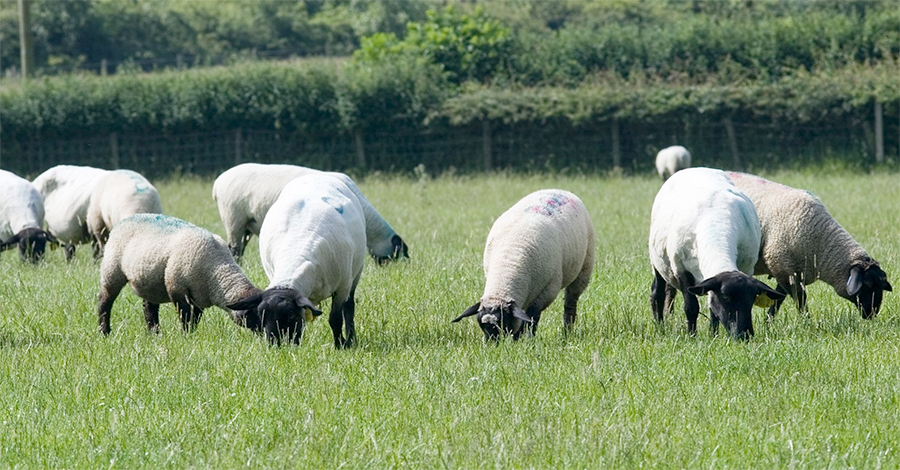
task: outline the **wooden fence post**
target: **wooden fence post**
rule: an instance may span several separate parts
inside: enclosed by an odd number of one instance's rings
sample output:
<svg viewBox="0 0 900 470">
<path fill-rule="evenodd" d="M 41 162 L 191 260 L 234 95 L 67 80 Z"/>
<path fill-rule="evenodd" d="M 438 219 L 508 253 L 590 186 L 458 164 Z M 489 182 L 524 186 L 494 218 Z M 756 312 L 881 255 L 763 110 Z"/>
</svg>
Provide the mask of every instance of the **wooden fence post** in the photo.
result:
<svg viewBox="0 0 900 470">
<path fill-rule="evenodd" d="M 101 63 L 100 68 L 101 76 L 107 76 L 108 74 L 108 63 L 107 59 L 103 58 L 105 59 L 101 59 Z"/>
<path fill-rule="evenodd" d="M 612 147 L 613 169 L 621 169 L 621 149 L 620 134 L 619 125 L 617 120 L 613 120 L 611 125 L 612 137 Z"/>
<path fill-rule="evenodd" d="M 741 164 L 739 156 L 735 130 L 731 117 L 725 117 L 723 120 L 729 142 L 729 144 L 733 159 L 732 165 L 734 170 L 741 170 Z"/>
<path fill-rule="evenodd" d="M 876 100 L 875 103 L 874 113 L 875 129 L 875 157 L 877 163 L 883 163 L 884 159 L 884 140 L 883 117 L 883 108 L 881 103 Z"/>
<path fill-rule="evenodd" d="M 482 122 L 483 138 L 483 162 L 485 171 L 489 171 L 493 168 L 492 153 L 492 135 L 490 121 L 485 120 Z"/>
<path fill-rule="evenodd" d="M 242 129 L 239 128 L 235 130 L 235 159 L 234 164 L 238 165 L 242 163 Z"/>
<path fill-rule="evenodd" d="M 120 167 L 119 149 L 117 132 L 110 133 L 111 165 L 112 169 L 119 169 Z"/>
<path fill-rule="evenodd" d="M 355 144 L 356 148 L 357 166 L 361 169 L 366 169 L 366 158 L 364 144 L 364 139 L 362 131 L 359 128 L 354 131 Z"/>
</svg>

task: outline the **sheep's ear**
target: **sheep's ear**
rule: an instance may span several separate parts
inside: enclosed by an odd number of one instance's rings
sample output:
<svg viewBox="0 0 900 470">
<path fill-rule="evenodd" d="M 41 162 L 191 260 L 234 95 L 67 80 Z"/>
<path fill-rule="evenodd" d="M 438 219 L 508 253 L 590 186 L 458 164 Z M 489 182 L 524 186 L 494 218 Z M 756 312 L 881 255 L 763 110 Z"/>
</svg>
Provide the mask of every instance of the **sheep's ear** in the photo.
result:
<svg viewBox="0 0 900 470">
<path fill-rule="evenodd" d="M 235 303 L 225 306 L 232 310 L 245 310 L 256 309 L 262 300 L 262 292 L 255 294 L 251 295 L 240 300 Z"/>
<path fill-rule="evenodd" d="M 714 277 L 712 277 L 704 280 L 700 283 L 694 286 L 689 287 L 688 290 L 691 293 L 695 295 L 700 296 L 706 295 L 706 293 L 712 290 L 718 290 L 721 286 L 721 281 Z"/>
<path fill-rule="evenodd" d="M 860 266 L 855 266 L 851 269 L 846 288 L 849 296 L 854 296 L 858 293 L 862 286 L 862 270 Z"/>
<path fill-rule="evenodd" d="M 60 244 L 57 238 L 50 233 L 45 231 L 41 231 L 41 236 L 46 242 L 50 243 L 51 250 L 58 248 Z"/>
<path fill-rule="evenodd" d="M 18 234 L 16 234 L 0 244 L 0 252 L 7 250 L 17 245 L 20 239 Z"/>
<path fill-rule="evenodd" d="M 533 318 L 529 317 L 525 311 L 518 307 L 514 306 L 513 311 L 513 317 L 519 319 L 527 323 L 532 323 L 534 322 Z"/>
<path fill-rule="evenodd" d="M 892 291 L 892 287 L 890 283 L 885 279 L 882 284 L 882 289 L 885 291 Z"/>
<path fill-rule="evenodd" d="M 324 313 L 320 310 L 315 308 L 315 306 L 306 296 L 299 295 L 295 301 L 297 306 L 301 308 L 307 309 L 311 313 L 313 317 L 317 317 Z"/>
<path fill-rule="evenodd" d="M 753 278 L 752 283 L 758 288 L 758 294 L 754 303 L 755 305 L 766 308 L 772 305 L 773 301 L 777 301 L 782 300 L 786 297 L 786 293 L 782 293 L 775 290 L 757 279 Z"/>
<path fill-rule="evenodd" d="M 477 313 L 480 308 L 480 301 L 467 309 L 460 315 L 450 322 L 458 322 L 464 318 L 477 314 Z"/>
</svg>

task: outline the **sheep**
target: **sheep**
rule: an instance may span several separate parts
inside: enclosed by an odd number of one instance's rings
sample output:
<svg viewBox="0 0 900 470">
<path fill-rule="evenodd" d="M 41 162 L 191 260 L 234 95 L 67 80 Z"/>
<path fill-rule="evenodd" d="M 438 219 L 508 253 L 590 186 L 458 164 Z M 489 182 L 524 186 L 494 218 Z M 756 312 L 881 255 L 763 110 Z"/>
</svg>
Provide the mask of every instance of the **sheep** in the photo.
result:
<svg viewBox="0 0 900 470">
<path fill-rule="evenodd" d="M 260 230 L 260 254 L 265 273 L 270 280 L 269 289 L 289 289 L 317 304 L 329 296 L 332 300 L 329 323 L 332 330 L 335 349 L 351 347 L 355 341 L 355 291 L 361 277 L 366 255 L 365 219 L 361 205 L 354 193 L 340 178 L 319 173 L 299 177 L 287 183 L 279 196 L 269 210 Z M 235 312 L 235 321 L 246 325 L 259 323 L 257 311 Z M 234 305 L 238 309 L 252 309 L 257 305 L 250 299 Z M 342 336 L 341 328 L 346 321 L 346 337 Z"/>
<path fill-rule="evenodd" d="M 664 182 L 676 172 L 683 169 L 691 167 L 691 154 L 684 146 L 671 146 L 658 151 L 655 161 L 656 170 L 659 176 Z"/>
<path fill-rule="evenodd" d="M 757 298 L 763 294 L 773 301 L 783 299 L 784 295 L 751 276 L 758 257 L 760 242 L 760 225 L 752 201 L 735 186 L 723 171 L 707 168 L 693 168 L 680 171 L 666 181 L 657 194 L 652 207 L 649 240 L 649 253 L 654 275 L 650 296 L 652 311 L 656 321 L 662 322 L 671 308 L 676 289 L 680 290 L 684 299 L 684 308 L 689 334 L 695 334 L 699 306 L 696 296 L 710 294 L 710 334 L 717 334 L 720 322 L 733 337 L 746 339 L 753 335 L 752 307 Z"/>
<path fill-rule="evenodd" d="M 0 170 L 0 251 L 4 251 L 18 245 L 20 260 L 35 263 L 41 260 L 48 242 L 52 244 L 59 243 L 55 237 L 42 229 L 44 214 L 43 200 L 36 188 L 27 180 L 5 170 Z"/>
<path fill-rule="evenodd" d="M 806 286 L 820 279 L 833 287 L 836 293 L 859 307 L 862 318 L 871 319 L 880 311 L 884 291 L 893 291 L 886 274 L 879 265 L 828 212 L 821 200 L 809 192 L 779 184 L 754 175 L 729 171 L 728 176 L 754 203 L 761 223 L 762 237 L 760 256 L 753 272 L 758 275 L 764 274 L 776 279 L 778 292 L 790 293 L 801 313 L 806 312 Z M 774 317 L 781 304 L 780 300 L 768 308 L 769 317 Z"/>
<path fill-rule="evenodd" d="M 384 264 L 388 261 L 408 257 L 408 246 L 372 205 L 349 176 L 342 173 L 321 171 L 300 166 L 288 165 L 245 163 L 234 167 L 224 172 L 215 180 L 213 188 L 213 197 L 216 202 L 226 231 L 226 237 L 234 255 L 238 260 L 242 257 L 246 244 L 254 234 L 259 235 L 261 226 L 269 209 L 277 198 L 285 184 L 297 177 L 312 173 L 336 177 L 349 187 L 359 201 L 365 214 L 367 247 L 370 254 L 378 264 Z"/>
<path fill-rule="evenodd" d="M 97 186 L 97 180 L 109 171 L 85 166 L 59 165 L 46 170 L 31 182 L 43 196 L 47 231 L 65 245 L 65 255 L 67 262 L 74 258 L 76 245 L 90 241 L 87 224 L 87 215 L 91 194 Z"/>
<path fill-rule="evenodd" d="M 131 170 L 113 170 L 104 175 L 96 181 L 96 186 L 90 196 L 87 215 L 87 225 L 94 249 L 94 257 L 98 258 L 102 256 L 109 232 L 119 221 L 131 215 L 139 213 L 162 213 L 162 207 L 159 195 L 155 187 L 141 175 Z"/>
<path fill-rule="evenodd" d="M 557 189 L 546 189 L 531 193 L 520 200 L 498 218 L 489 232 L 483 256 L 483 266 L 486 282 L 482 298 L 451 322 L 456 322 L 475 314 L 487 341 L 498 340 L 501 333 L 510 334 L 514 340 L 518 339 L 527 325 L 530 334 L 534 335 L 542 313 L 556 298 L 560 290 L 565 289 L 564 306 L 564 331 L 570 332 L 576 319 L 577 302 L 589 283 L 593 268 L 595 242 L 592 221 L 582 201 L 573 193 Z"/>
<path fill-rule="evenodd" d="M 127 217 L 114 226 L 110 232 L 100 270 L 100 289 L 97 308 L 100 333 L 106 335 L 110 334 L 110 320 L 113 303 L 123 287 L 129 283 L 136 295 L 143 299 L 145 319 L 149 332 L 159 332 L 159 305 L 165 303 L 174 302 L 180 315 L 182 327 L 185 332 L 194 330 L 202 315 L 204 309 L 214 305 L 224 309 L 233 310 L 251 300 L 259 309 L 255 317 L 263 319 L 257 327 L 265 330 L 270 339 L 279 340 L 285 334 L 295 341 L 299 341 L 299 324 L 306 315 L 321 314 L 307 299 L 290 291 L 279 289 L 260 290 L 251 283 L 231 256 L 230 250 L 221 237 L 178 218 L 159 214 L 140 213 Z"/>
</svg>

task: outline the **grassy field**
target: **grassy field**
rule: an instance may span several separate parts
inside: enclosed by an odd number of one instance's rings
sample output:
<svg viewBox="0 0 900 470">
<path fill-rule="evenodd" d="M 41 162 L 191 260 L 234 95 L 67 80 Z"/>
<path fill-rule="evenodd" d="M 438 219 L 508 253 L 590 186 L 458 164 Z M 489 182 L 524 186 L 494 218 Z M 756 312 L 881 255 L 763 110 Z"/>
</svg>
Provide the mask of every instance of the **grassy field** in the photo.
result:
<svg viewBox="0 0 900 470">
<path fill-rule="evenodd" d="M 752 468 L 898 468 L 900 455 L 900 292 L 887 293 L 880 317 L 866 322 L 826 284 L 811 285 L 808 317 L 787 305 L 773 322 L 766 322 L 762 308 L 754 311 L 757 335 L 748 343 L 708 335 L 703 317 L 696 338 L 687 336 L 680 308 L 662 327 L 652 321 L 648 296 L 651 277 L 646 247 L 650 207 L 660 182 L 648 177 L 511 176 L 502 175 L 412 179 L 376 177 L 360 182 L 363 191 L 410 245 L 411 260 L 381 268 L 368 261 L 357 294 L 358 348 L 335 351 L 326 320 L 313 323 L 299 347 L 270 347 L 263 339 L 233 325 L 222 310 L 210 308 L 194 334 L 182 334 L 172 305 L 161 307 L 161 334 L 152 337 L 145 330 L 139 299 L 126 289 L 113 308 L 111 336 L 104 338 L 96 330 L 97 267 L 83 246 L 75 262 L 66 265 L 61 251 L 50 252 L 40 266 L 23 265 L 9 251 L 0 258 L 0 466 L 18 468 L 300 468 L 444 468 Z M 529 191 L 550 187 L 572 190 L 586 202 L 596 227 L 597 253 L 593 280 L 583 298 L 575 334 L 563 338 L 561 298 L 546 312 L 537 337 L 486 346 L 475 322 L 449 323 L 482 293 L 481 252 L 493 219 Z M 900 287 L 900 182 L 897 174 L 829 174 L 797 171 L 767 175 L 777 181 L 814 191 Z M 157 182 L 166 212 L 225 235 L 210 194 L 211 180 L 185 177 Z M 245 259 L 245 271 L 258 286 L 267 284 L 253 239 Z"/>
</svg>

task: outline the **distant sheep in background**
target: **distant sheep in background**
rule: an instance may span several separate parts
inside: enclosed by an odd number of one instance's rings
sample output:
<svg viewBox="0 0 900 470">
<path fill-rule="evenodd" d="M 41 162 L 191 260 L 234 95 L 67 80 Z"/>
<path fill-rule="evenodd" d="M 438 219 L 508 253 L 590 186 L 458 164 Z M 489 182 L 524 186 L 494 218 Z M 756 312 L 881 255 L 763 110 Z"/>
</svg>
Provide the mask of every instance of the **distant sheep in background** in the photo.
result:
<svg viewBox="0 0 900 470">
<path fill-rule="evenodd" d="M 35 187 L 27 180 L 5 170 L 0 170 L 0 251 L 4 251 L 14 246 L 18 246 L 21 261 L 36 263 L 42 259 L 47 243 L 57 243 L 56 238 L 42 229 L 43 225 L 44 211 L 42 197 Z"/>
<path fill-rule="evenodd" d="M 776 279 L 778 292 L 791 294 L 800 312 L 806 312 L 806 286 L 820 279 L 832 286 L 837 294 L 858 306 L 863 318 L 872 318 L 880 311 L 884 291 L 893 291 L 886 274 L 879 265 L 828 212 L 820 200 L 807 191 L 793 188 L 745 173 L 729 172 L 728 176 L 754 203 L 761 223 L 762 243 L 759 260 L 755 268 L 755 274 L 766 274 Z M 778 301 L 769 308 L 769 315 L 774 316 L 782 303 Z"/>
<path fill-rule="evenodd" d="M 129 283 L 135 293 L 144 300 L 144 314 L 148 329 L 152 332 L 158 332 L 160 304 L 172 302 L 177 306 L 184 331 L 193 330 L 201 317 L 204 309 L 214 305 L 224 309 L 234 309 L 233 305 L 253 298 L 263 311 L 255 314 L 267 318 L 266 328 L 272 327 L 271 336 L 278 339 L 289 324 L 310 312 L 316 312 L 308 300 L 278 289 L 262 291 L 253 286 L 234 260 L 224 240 L 215 234 L 177 218 L 163 215 L 142 213 L 131 216 L 121 221 L 111 230 L 100 270 L 100 290 L 98 304 L 99 329 L 105 335 L 110 334 L 110 320 L 113 303 L 123 287 Z"/>
<path fill-rule="evenodd" d="M 65 255 L 67 260 L 74 259 L 76 245 L 91 241 L 87 223 L 87 214 L 91 195 L 96 188 L 98 179 L 107 174 L 108 170 L 84 166 L 58 165 L 40 174 L 32 183 L 43 196 L 45 214 L 44 218 L 47 226 L 47 231 L 65 245 Z"/>
<path fill-rule="evenodd" d="M 752 308 L 758 296 L 764 294 L 772 300 L 782 300 L 786 295 L 776 291 L 751 276 L 758 257 L 760 244 L 760 225 L 753 203 L 732 182 L 724 172 L 707 168 L 693 168 L 678 172 L 665 182 L 656 197 L 652 207 L 649 240 L 649 253 L 654 275 L 651 291 L 651 306 L 655 319 L 660 323 L 671 308 L 677 288 L 683 293 L 688 332 L 695 334 L 699 307 L 696 296 L 710 294 L 710 333 L 717 334 L 720 322 L 733 337 L 748 338 L 753 335 Z"/>
<path fill-rule="evenodd" d="M 592 221 L 582 201 L 569 191 L 549 189 L 534 192 L 524 197 L 499 217 L 490 229 L 483 256 L 483 268 L 486 279 L 484 292 L 479 302 L 473 305 L 452 321 L 457 322 L 468 316 L 477 315 L 477 321 L 487 340 L 497 339 L 501 333 L 511 334 L 517 340 L 526 326 L 534 335 L 542 313 L 556 298 L 560 290 L 565 289 L 564 310 L 564 326 L 567 332 L 575 322 L 578 299 L 589 283 L 593 267 L 595 242 Z"/>
<path fill-rule="evenodd" d="M 656 157 L 655 164 L 657 172 L 660 178 L 665 181 L 678 171 L 691 167 L 691 154 L 684 146 L 672 146 L 659 151 Z"/>
<path fill-rule="evenodd" d="M 212 195 L 217 204 L 226 232 L 228 242 L 236 259 L 242 256 L 247 243 L 254 234 L 259 235 L 261 227 L 269 209 L 278 197 L 283 187 L 295 178 L 309 174 L 328 175 L 339 179 L 353 192 L 361 205 L 365 216 L 367 248 L 371 256 L 380 264 L 401 258 L 408 258 L 408 248 L 405 242 L 383 218 L 362 193 L 350 177 L 342 173 L 321 171 L 299 166 L 289 165 L 246 163 L 234 167 L 224 172 L 215 180 Z"/>
<path fill-rule="evenodd" d="M 260 253 L 264 269 L 270 281 L 269 289 L 288 291 L 317 305 L 326 298 L 332 298 L 329 320 L 336 349 L 352 346 L 355 340 L 355 291 L 361 277 L 366 257 L 365 219 L 361 205 L 351 189 L 341 179 L 319 173 L 299 177 L 287 183 L 278 198 L 269 210 L 260 230 Z M 259 332 L 258 326 L 266 320 L 259 318 L 259 303 L 254 297 L 232 305 L 235 310 L 250 309 L 235 312 L 235 321 Z M 291 327 L 301 335 L 305 321 L 301 320 Z M 345 325 L 346 337 L 341 334 Z M 312 321 L 315 316 L 310 316 L 306 321 Z"/>
<path fill-rule="evenodd" d="M 134 214 L 143 213 L 162 214 L 161 202 L 157 189 L 143 176 L 131 170 L 114 170 L 108 172 L 96 181 L 96 185 L 90 197 L 87 215 L 88 230 L 94 245 L 94 256 L 99 257 L 103 255 L 103 250 L 111 229 L 121 220 Z"/>
</svg>

